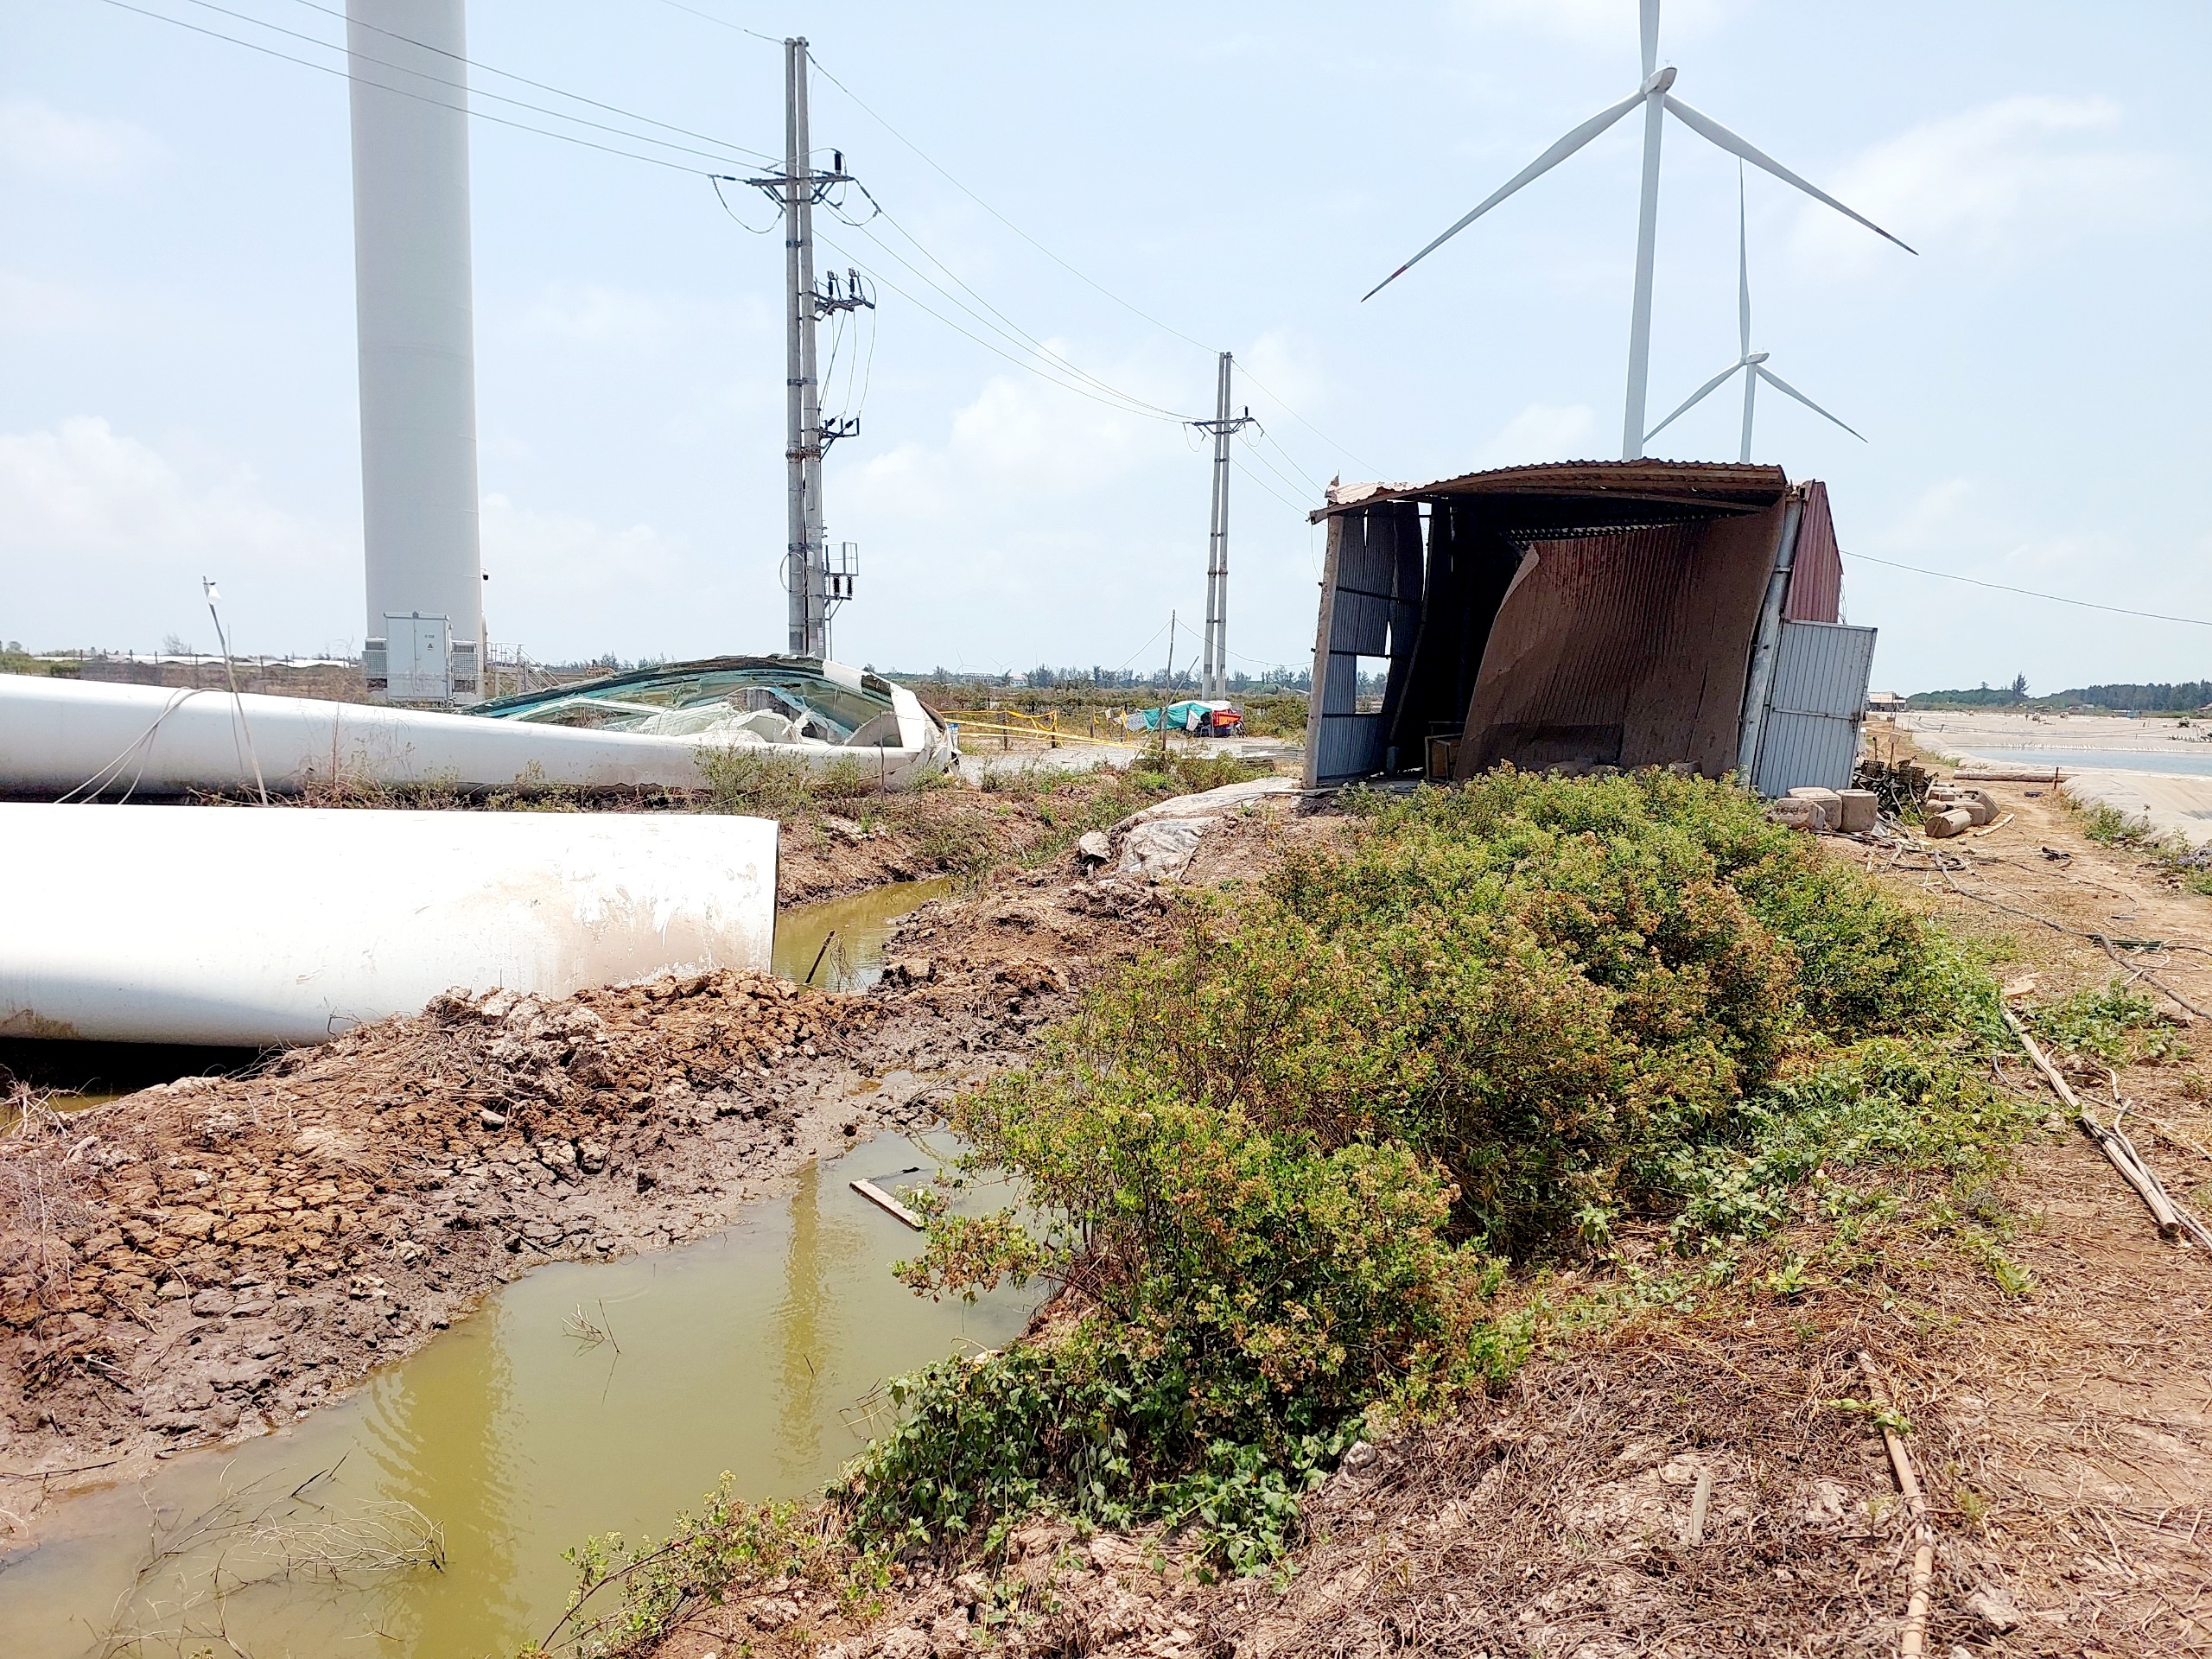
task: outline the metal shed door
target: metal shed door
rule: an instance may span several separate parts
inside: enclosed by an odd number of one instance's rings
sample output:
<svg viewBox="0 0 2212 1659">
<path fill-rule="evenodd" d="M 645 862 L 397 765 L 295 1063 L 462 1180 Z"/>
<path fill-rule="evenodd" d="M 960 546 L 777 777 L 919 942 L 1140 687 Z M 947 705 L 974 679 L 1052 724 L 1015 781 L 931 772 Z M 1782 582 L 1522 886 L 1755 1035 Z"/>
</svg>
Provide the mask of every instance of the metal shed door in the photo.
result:
<svg viewBox="0 0 2212 1659">
<path fill-rule="evenodd" d="M 1357 677 L 1361 658 L 1388 659 L 1394 684 L 1418 632 L 1423 574 L 1421 524 L 1414 502 L 1388 502 L 1332 518 L 1321 594 L 1307 734 L 1306 787 L 1342 782 L 1378 772 L 1386 764 L 1384 712 L 1360 709 Z"/>
<path fill-rule="evenodd" d="M 1762 722 L 1753 783 L 1758 794 L 1770 798 L 1783 796 L 1792 787 L 1815 786 L 1839 789 L 1849 787 L 1859 751 L 1876 629 L 1786 620 L 1782 624 L 1773 679 Z"/>
</svg>

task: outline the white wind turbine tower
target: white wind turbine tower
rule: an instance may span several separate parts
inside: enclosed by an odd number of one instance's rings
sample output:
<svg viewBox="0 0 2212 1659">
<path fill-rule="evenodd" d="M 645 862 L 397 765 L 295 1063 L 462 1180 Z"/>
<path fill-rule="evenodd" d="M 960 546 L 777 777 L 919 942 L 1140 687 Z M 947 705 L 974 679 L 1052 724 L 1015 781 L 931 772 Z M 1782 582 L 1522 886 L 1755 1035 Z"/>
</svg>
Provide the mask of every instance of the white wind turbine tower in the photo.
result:
<svg viewBox="0 0 2212 1659">
<path fill-rule="evenodd" d="M 1665 114 L 1670 113 L 1692 130 L 1719 147 L 1757 166 L 1913 253 L 1915 249 L 1772 159 L 1738 135 L 1671 95 L 1677 69 L 1657 66 L 1660 0 L 1640 0 L 1641 59 L 1644 79 L 1635 91 L 1567 133 L 1513 178 L 1445 231 L 1363 298 L 1370 298 L 1485 213 L 1603 133 L 1639 105 L 1645 113 L 1638 236 L 1624 434 L 1624 460 L 1641 456 L 1643 442 L 1661 143 Z"/>
<path fill-rule="evenodd" d="M 1739 372 L 1745 375 L 1739 461 L 1747 463 L 1751 461 L 1756 389 L 1761 379 L 1865 442 L 1865 436 L 1794 388 L 1766 367 L 1770 354 L 1764 351 L 1753 352 L 1751 343 L 1751 303 L 1748 283 L 1747 232 L 1743 181 L 1739 173 L 1739 357 L 1736 362 L 1708 381 L 1643 436 L 1646 442 Z"/>
</svg>

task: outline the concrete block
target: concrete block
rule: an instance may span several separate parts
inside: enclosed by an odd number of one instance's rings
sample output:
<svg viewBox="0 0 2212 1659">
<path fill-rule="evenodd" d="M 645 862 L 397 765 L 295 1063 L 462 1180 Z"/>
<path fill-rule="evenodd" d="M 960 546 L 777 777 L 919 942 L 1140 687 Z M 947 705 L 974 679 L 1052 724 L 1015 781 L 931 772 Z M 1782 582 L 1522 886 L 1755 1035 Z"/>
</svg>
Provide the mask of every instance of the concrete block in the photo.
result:
<svg viewBox="0 0 2212 1659">
<path fill-rule="evenodd" d="M 1948 838 L 1961 835 L 1974 825 L 1974 819 L 1970 812 L 1963 807 L 1955 807 L 1930 813 L 1926 817 L 1923 825 L 1925 834 L 1931 838 Z"/>
<path fill-rule="evenodd" d="M 1821 832 L 1827 828 L 1827 819 L 1819 802 L 1785 796 L 1770 803 L 1767 812 L 1773 821 L 1789 828 L 1812 832 Z"/>
<path fill-rule="evenodd" d="M 1875 829 L 1878 815 L 1878 798 L 1873 791 L 1847 789 L 1838 792 L 1840 812 L 1840 830 L 1847 834 L 1864 833 Z"/>
<path fill-rule="evenodd" d="M 1969 812 L 1976 827 L 1990 823 L 1999 815 L 1999 808 L 1994 799 L 1985 791 L 1978 789 L 1961 788 L 1957 804 Z"/>
<path fill-rule="evenodd" d="M 1789 798 L 1808 800 L 1815 803 L 1821 809 L 1824 821 L 1821 828 L 1832 833 L 1840 828 L 1842 817 L 1840 798 L 1837 791 L 1818 786 L 1801 786 L 1789 791 Z"/>
</svg>

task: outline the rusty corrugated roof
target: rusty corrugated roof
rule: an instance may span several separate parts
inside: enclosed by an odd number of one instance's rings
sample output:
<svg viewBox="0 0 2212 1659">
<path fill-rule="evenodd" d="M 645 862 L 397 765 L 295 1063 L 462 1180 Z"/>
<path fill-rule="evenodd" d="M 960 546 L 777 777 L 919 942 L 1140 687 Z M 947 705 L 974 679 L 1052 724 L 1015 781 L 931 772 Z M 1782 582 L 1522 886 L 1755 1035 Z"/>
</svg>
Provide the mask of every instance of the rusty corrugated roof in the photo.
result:
<svg viewBox="0 0 2212 1659">
<path fill-rule="evenodd" d="M 1789 486 L 1786 474 L 1778 467 L 1738 463 L 1643 461 L 1572 461 L 1496 468 L 1424 483 L 1370 483 L 1331 487 L 1328 505 L 1308 514 L 1316 522 L 1346 509 L 1382 500 L 1490 494 L 1577 499 L 1595 502 L 1634 502 L 1726 513 L 1764 509 L 1780 499 Z"/>
</svg>

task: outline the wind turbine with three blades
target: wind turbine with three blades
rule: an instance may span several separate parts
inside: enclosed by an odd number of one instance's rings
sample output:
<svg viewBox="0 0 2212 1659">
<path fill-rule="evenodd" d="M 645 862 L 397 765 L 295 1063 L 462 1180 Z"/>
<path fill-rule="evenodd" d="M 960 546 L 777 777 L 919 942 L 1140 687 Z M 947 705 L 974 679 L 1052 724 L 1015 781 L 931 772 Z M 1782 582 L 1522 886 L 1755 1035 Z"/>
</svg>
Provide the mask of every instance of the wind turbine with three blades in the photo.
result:
<svg viewBox="0 0 2212 1659">
<path fill-rule="evenodd" d="M 1739 357 L 1736 362 L 1713 378 L 1643 436 L 1645 442 L 1739 372 L 1745 374 L 1739 461 L 1751 461 L 1756 389 L 1762 379 L 1855 437 L 1866 441 L 1860 434 L 1788 384 L 1766 366 L 1770 353 L 1753 351 L 1751 345 L 1751 303 L 1748 283 L 1747 229 L 1743 181 L 1739 169 Z"/>
<path fill-rule="evenodd" d="M 1910 252 L 1916 251 L 1897 238 L 1786 168 L 1733 132 L 1671 94 L 1677 68 L 1657 65 L 1660 0 L 1640 0 L 1641 59 L 1644 79 L 1637 90 L 1568 132 L 1510 181 L 1445 231 L 1362 298 L 1370 298 L 1479 217 L 1600 135 L 1639 105 L 1644 113 L 1642 181 L 1623 452 L 1624 459 L 1636 459 L 1643 454 L 1661 146 L 1665 114 L 1671 113 L 1692 131 L 1864 226 Z"/>
</svg>

